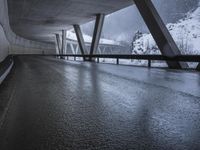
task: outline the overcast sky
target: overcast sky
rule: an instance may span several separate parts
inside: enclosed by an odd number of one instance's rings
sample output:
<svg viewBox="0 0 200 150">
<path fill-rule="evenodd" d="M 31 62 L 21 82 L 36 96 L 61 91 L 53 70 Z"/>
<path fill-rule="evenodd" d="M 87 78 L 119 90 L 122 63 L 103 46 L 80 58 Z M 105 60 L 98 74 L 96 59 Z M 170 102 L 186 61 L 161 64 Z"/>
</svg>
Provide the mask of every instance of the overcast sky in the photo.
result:
<svg viewBox="0 0 200 150">
<path fill-rule="evenodd" d="M 127 8 L 126 8 L 114 13 L 107 16 L 106 17 L 103 30 L 102 36 L 106 38 L 121 41 L 131 42 L 133 36 L 136 31 L 139 30 L 143 32 L 148 32 L 148 30 L 135 5 L 134 5 Z M 170 22 L 175 22 L 181 18 L 183 18 L 188 11 L 193 9 L 198 6 L 197 5 L 199 1 L 200 0 L 152 0 L 155 5 L 163 20 L 166 24 Z M 83 32 L 86 34 L 92 35 L 93 30 L 94 22 L 89 23 L 82 26 Z"/>
</svg>

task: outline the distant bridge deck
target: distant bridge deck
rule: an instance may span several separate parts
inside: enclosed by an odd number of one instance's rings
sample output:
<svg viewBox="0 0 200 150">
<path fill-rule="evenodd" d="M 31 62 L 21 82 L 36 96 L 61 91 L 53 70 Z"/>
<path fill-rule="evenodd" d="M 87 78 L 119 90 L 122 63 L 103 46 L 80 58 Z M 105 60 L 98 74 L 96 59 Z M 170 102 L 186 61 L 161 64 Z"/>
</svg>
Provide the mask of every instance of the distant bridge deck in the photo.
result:
<svg viewBox="0 0 200 150">
<path fill-rule="evenodd" d="M 0 150 L 27 149 L 25 150 L 43 149 L 127 149 L 200 149 L 200 90 L 200 73 L 196 72 L 149 68 L 144 68 L 128 66 L 122 66 L 84 62 L 77 62 L 61 60 L 49 57 L 31 56 L 16 56 L 14 68 L 10 74 L 0 87 L 0 103 L 10 100 L 10 104 L 2 126 L 0 132 Z"/>
</svg>

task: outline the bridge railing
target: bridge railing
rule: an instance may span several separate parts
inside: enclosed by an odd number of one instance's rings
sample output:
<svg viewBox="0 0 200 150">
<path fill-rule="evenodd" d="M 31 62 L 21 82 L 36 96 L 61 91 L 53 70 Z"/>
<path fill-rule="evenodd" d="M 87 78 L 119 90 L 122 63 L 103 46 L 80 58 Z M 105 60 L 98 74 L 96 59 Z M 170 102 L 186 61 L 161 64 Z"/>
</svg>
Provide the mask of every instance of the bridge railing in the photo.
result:
<svg viewBox="0 0 200 150">
<path fill-rule="evenodd" d="M 71 54 L 59 55 L 39 55 L 35 54 L 38 56 L 48 56 L 61 57 L 66 57 L 68 59 L 69 57 L 73 57 L 75 61 L 77 57 L 78 58 L 85 58 L 85 60 L 91 60 L 95 61 L 96 60 L 98 64 L 101 57 L 102 58 L 116 59 L 116 64 L 119 64 L 119 60 L 121 59 L 138 60 L 147 60 L 148 62 L 148 67 L 152 67 L 151 66 L 152 61 L 172 61 L 189 62 L 196 62 L 200 63 L 200 55 L 181 55 L 175 56 L 169 57 L 171 56 L 155 55 L 116 55 L 118 54 L 114 55 L 113 54 L 111 55 L 102 54 L 94 55 L 75 55 Z"/>
<path fill-rule="evenodd" d="M 148 67 L 151 67 L 151 62 L 154 61 L 172 61 L 189 62 L 196 62 L 200 63 L 200 55 L 182 55 L 170 57 L 169 56 L 157 55 L 104 55 L 100 54 L 102 55 L 91 55 L 93 56 L 87 55 L 83 55 L 85 56 L 79 55 L 67 55 L 64 57 L 74 57 L 74 60 L 76 60 L 76 57 L 81 57 L 97 59 L 98 64 L 99 63 L 99 59 L 101 58 L 105 58 L 116 59 L 116 64 L 119 64 L 119 60 L 121 59 L 142 60 L 147 60 L 148 62 Z"/>
<path fill-rule="evenodd" d="M 99 43 L 99 45 L 97 49 L 97 53 L 100 54 L 106 54 L 104 53 L 108 54 L 108 53 L 112 54 L 112 53 L 116 54 L 120 52 L 121 51 L 125 52 L 125 54 L 129 54 L 130 52 L 130 51 L 128 47 L 124 45 L 120 45 L 119 43 L 115 44 L 109 43 L 108 44 L 104 43 Z M 66 49 L 65 49 L 63 54 L 72 54 L 70 53 L 74 54 L 72 55 L 81 54 L 81 52 L 79 46 L 78 41 L 67 38 L 67 40 Z M 85 42 L 86 50 L 85 54 L 89 54 L 90 49 L 91 45 L 91 42 Z"/>
</svg>

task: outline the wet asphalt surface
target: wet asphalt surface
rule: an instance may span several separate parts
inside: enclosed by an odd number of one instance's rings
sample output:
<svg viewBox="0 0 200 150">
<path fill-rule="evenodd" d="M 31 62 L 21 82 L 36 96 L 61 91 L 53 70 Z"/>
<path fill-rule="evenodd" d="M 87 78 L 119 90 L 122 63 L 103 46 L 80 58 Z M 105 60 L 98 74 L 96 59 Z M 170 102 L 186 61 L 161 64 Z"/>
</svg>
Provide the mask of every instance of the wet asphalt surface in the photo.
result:
<svg viewBox="0 0 200 150">
<path fill-rule="evenodd" d="M 147 150 L 159 150 L 164 149 L 175 150 L 200 150 L 200 74 L 196 72 L 175 71 L 124 66 L 101 64 L 65 61 L 47 57 L 27 57 L 19 57 L 15 59 L 15 66 L 11 74 L 6 80 L 0 90 L 0 95 L 10 99 L 10 103 L 8 111 L 0 131 L 0 150 L 86 150 L 124 150 L 128 149 Z"/>
</svg>

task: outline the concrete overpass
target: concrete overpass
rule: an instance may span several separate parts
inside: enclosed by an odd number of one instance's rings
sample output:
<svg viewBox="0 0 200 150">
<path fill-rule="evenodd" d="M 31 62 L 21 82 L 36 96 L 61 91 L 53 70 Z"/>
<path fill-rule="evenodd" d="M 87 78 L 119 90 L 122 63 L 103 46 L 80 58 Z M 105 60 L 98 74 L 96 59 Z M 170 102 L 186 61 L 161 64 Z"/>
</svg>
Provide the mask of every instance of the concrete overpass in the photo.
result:
<svg viewBox="0 0 200 150">
<path fill-rule="evenodd" d="M 58 149 L 62 150 L 67 149 L 177 149 L 199 149 L 200 131 L 199 132 L 200 115 L 199 72 L 181 69 L 188 69 L 187 61 L 200 62 L 199 56 L 182 56 L 178 48 L 158 13 L 150 0 L 41 0 L 0 0 L 0 84 L 0 128 L 0 150 L 26 149 Z M 130 58 L 152 60 L 166 60 L 169 68 L 162 69 L 102 64 L 96 64 L 93 58 L 100 58 L 97 53 L 105 15 L 106 15 L 131 5 L 136 5 L 161 51 L 162 56 L 110 56 L 106 55 L 103 57 L 115 57 L 119 64 L 119 58 Z M 80 49 L 80 56 L 85 59 L 81 62 L 64 61 L 66 46 L 66 30 L 74 28 Z M 81 32 L 80 25 L 95 19 L 94 32 L 89 50 Z M 60 56 L 61 59 L 49 56 Z M 43 54 L 38 56 L 32 54 Z M 31 54 L 30 57 L 24 54 Z M 21 54 L 16 56 L 12 54 Z"/>
<path fill-rule="evenodd" d="M 2 21 L 8 29 L 6 30 L 10 31 L 9 20 L 11 27 L 16 34 L 21 36 L 30 40 L 35 40 L 41 42 L 52 42 L 54 38 L 52 35 L 57 34 L 62 31 L 62 46 L 57 46 L 61 48 L 63 53 L 66 44 L 65 39 L 66 30 L 73 26 L 76 32 L 82 54 L 85 54 L 86 49 L 82 35 L 79 25 L 87 22 L 93 19 L 96 19 L 96 21 L 91 49 L 89 53 L 90 55 L 94 54 L 97 50 L 102 29 L 105 15 L 111 13 L 128 6 L 135 4 L 139 10 L 150 31 L 163 55 L 171 57 L 173 56 L 180 55 L 180 52 L 174 41 L 155 8 L 150 0 L 141 0 L 143 1 L 135 0 L 108 0 L 110 1 L 88 0 L 84 1 L 78 0 L 63 0 L 55 1 L 43 0 L 45 1 L 34 0 L 26 1 L 22 0 L 18 1 L 12 0 L 8 0 L 8 10 L 7 7 L 7 1 L 1 0 L 2 5 L 1 6 L 4 13 L 2 13 Z M 170 68 L 179 68 L 188 67 L 186 63 L 174 62 L 167 62 Z M 11 53 L 16 52 L 14 47 L 11 51 Z M 55 53 L 55 51 L 49 51 L 46 53 Z M 53 45 L 49 44 L 49 47 L 53 48 Z M 8 18 L 7 10 L 10 13 Z M 25 54 L 30 52 L 29 49 Z M 32 45 L 38 44 L 37 42 Z M 21 44 L 27 43 L 28 41 Z M 20 50 L 18 48 L 17 52 Z"/>
</svg>

